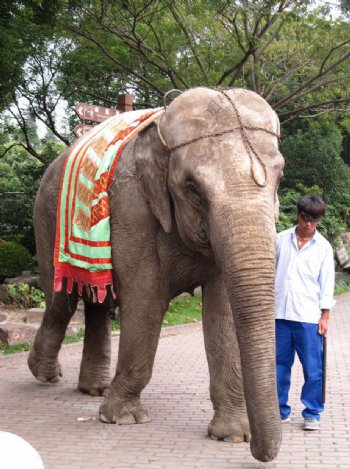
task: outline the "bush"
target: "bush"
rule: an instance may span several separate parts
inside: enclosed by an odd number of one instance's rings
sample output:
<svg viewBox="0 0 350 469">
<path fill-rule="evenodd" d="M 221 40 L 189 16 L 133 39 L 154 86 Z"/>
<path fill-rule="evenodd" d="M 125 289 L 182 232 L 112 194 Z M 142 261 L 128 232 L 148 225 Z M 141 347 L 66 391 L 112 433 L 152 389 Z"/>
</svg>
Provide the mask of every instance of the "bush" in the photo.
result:
<svg viewBox="0 0 350 469">
<path fill-rule="evenodd" d="M 8 295 L 10 299 L 11 303 L 15 303 L 19 306 L 26 308 L 39 307 L 45 307 L 44 294 L 41 290 L 36 288 L 24 283 L 19 284 L 8 284 L 7 287 Z"/>
<path fill-rule="evenodd" d="M 33 261 L 32 257 L 28 250 L 25 247 L 13 242 L 0 240 L 0 280 L 9 277 L 13 277 L 20 274 L 23 270 L 27 270 L 31 268 Z"/>
<path fill-rule="evenodd" d="M 284 172 L 285 176 L 282 182 L 282 187 L 295 188 L 299 182 L 307 187 L 318 185 L 322 190 L 324 199 L 326 203 L 339 204 L 344 204 L 344 194 L 347 194 L 350 182 L 350 167 L 341 159 L 342 145 L 342 135 L 339 129 L 335 123 L 320 121 L 316 121 L 308 124 L 304 129 L 298 129 L 296 133 L 283 136 L 281 143 L 281 151 L 285 158 L 286 164 Z"/>
</svg>

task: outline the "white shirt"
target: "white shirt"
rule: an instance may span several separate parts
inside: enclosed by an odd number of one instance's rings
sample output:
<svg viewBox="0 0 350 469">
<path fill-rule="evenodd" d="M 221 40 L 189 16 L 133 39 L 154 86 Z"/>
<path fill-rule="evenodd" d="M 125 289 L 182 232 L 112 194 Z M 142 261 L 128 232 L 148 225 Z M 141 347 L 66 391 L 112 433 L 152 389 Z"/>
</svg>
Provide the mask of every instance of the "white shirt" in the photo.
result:
<svg viewBox="0 0 350 469">
<path fill-rule="evenodd" d="M 313 238 L 298 251 L 297 246 L 296 227 L 281 232 L 277 235 L 276 258 L 275 303 L 276 319 L 280 319 L 317 324 L 320 319 L 323 309 L 330 309 L 336 304 L 333 298 L 335 277 L 333 251 L 329 242 L 316 230 Z"/>
</svg>

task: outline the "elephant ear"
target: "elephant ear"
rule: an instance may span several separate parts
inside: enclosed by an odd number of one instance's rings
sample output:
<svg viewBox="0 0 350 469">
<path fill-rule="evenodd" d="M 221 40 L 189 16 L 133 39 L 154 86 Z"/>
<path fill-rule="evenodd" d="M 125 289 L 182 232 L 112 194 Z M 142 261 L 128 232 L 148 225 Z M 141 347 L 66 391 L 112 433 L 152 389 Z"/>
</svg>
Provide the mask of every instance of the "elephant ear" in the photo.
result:
<svg viewBox="0 0 350 469">
<path fill-rule="evenodd" d="M 158 136 L 155 123 L 152 124 L 137 135 L 134 148 L 135 154 L 135 163 L 137 172 L 140 176 L 141 188 L 143 194 L 146 200 L 149 204 L 154 215 L 158 220 L 166 233 L 170 233 L 172 224 L 170 199 L 167 186 L 167 173 L 168 159 L 166 150 L 160 140 Z"/>
</svg>

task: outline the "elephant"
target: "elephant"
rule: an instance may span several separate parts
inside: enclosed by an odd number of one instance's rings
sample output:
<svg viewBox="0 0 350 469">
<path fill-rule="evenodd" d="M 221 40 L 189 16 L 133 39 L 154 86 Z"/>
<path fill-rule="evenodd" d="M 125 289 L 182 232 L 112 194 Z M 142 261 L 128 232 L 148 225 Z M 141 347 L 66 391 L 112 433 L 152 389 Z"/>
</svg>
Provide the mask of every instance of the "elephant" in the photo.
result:
<svg viewBox="0 0 350 469">
<path fill-rule="evenodd" d="M 148 422 L 150 418 L 140 399 L 141 393 L 150 380 L 163 317 L 171 299 L 183 292 L 192 292 L 197 286 L 202 288 L 202 322 L 210 379 L 209 387 L 214 414 L 207 429 L 210 438 L 237 442 L 250 441 L 251 454 L 261 462 L 276 458 L 281 442 L 281 427 L 276 390 L 274 322 L 275 218 L 278 207 L 277 189 L 283 172 L 284 160 L 278 148 L 279 121 L 275 112 L 265 100 L 253 91 L 236 88 L 222 89 L 198 87 L 182 92 L 166 106 L 162 116 L 145 128 L 124 147 L 110 187 L 110 219 L 114 283 L 121 324 L 118 359 L 115 377 L 110 382 L 111 324 L 108 301 L 94 303 L 85 298 L 85 333 L 78 387 L 82 392 L 105 396 L 99 411 L 100 420 L 107 423 L 127 424 Z M 67 326 L 76 308 L 79 294 L 76 287 L 70 294 L 53 290 L 53 263 L 57 201 L 61 175 L 67 152 L 56 159 L 45 172 L 35 201 L 34 218 L 38 262 L 47 306 L 28 359 L 29 368 L 38 381 L 56 383 L 62 375 L 58 355 Z"/>
</svg>

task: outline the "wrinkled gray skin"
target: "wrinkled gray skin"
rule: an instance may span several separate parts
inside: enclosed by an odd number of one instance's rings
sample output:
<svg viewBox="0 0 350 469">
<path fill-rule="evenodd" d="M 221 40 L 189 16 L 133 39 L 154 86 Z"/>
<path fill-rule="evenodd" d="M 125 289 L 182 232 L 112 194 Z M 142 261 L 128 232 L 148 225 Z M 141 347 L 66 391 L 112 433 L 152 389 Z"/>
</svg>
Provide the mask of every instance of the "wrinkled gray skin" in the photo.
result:
<svg viewBox="0 0 350 469">
<path fill-rule="evenodd" d="M 172 297 L 201 285 L 203 292 L 203 327 L 210 374 L 210 393 L 215 413 L 207 431 L 212 438 L 239 442 L 251 439 L 251 452 L 260 461 L 271 461 L 277 454 L 282 439 L 276 393 L 274 333 L 274 264 L 276 192 L 283 165 L 276 137 L 266 132 L 247 130 L 248 138 L 267 167 L 267 185 L 261 188 L 252 177 L 251 163 L 239 130 L 218 137 L 206 138 L 179 148 L 168 155 L 158 135 L 156 125 L 152 124 L 124 148 L 110 191 L 112 251 L 115 286 L 120 307 L 121 331 L 117 370 L 100 409 L 100 417 L 103 422 L 123 424 L 142 423 L 150 421 L 147 412 L 140 402 L 140 394 L 150 379 L 163 316 Z M 62 374 L 57 358 L 66 329 L 77 303 L 77 294 L 53 293 L 53 256 L 57 199 L 61 174 L 66 154 L 56 160 L 45 173 L 35 204 L 35 226 L 39 266 L 48 306 L 28 361 L 32 373 L 39 381 L 56 383 Z M 233 109 L 224 96 L 213 89 L 197 88 L 183 93 L 172 102 L 161 119 L 160 130 L 165 142 L 171 147 L 199 136 L 213 134 L 239 125 Z M 78 388 L 84 392 L 99 396 L 110 384 L 110 322 L 107 304 L 86 304 L 86 331 Z M 262 127 L 277 133 L 279 124 L 276 114 L 261 97 L 252 92 L 237 89 L 228 91 L 238 107 L 245 125 Z M 264 177 L 261 167 L 255 158 L 256 181 Z"/>
</svg>

